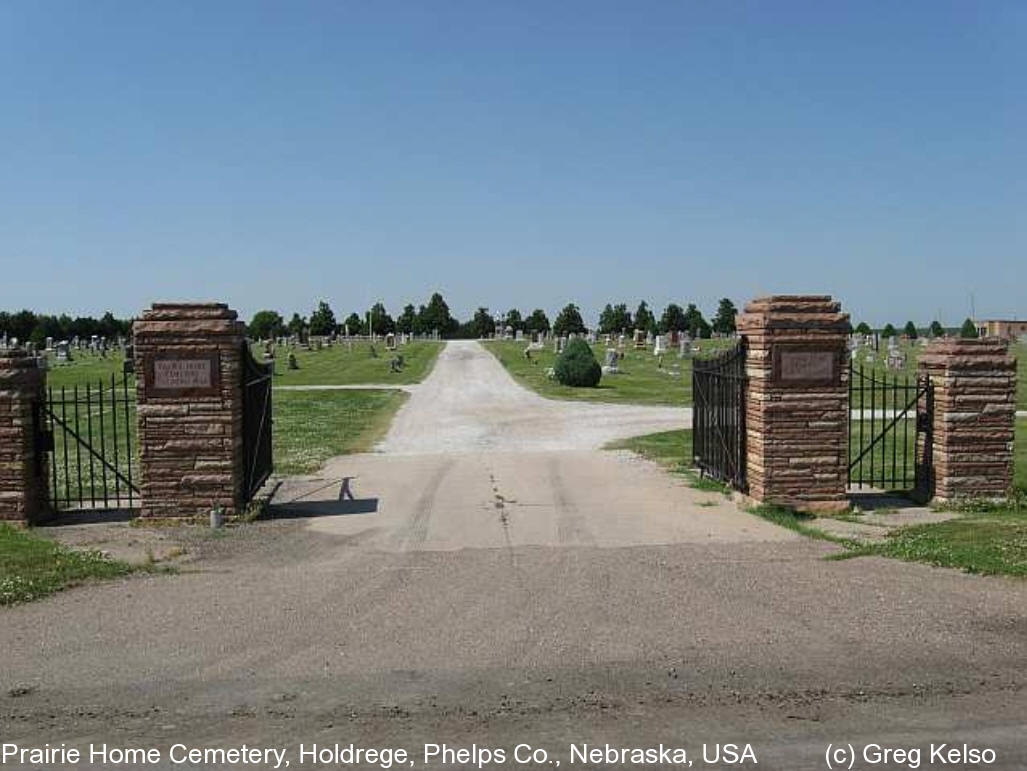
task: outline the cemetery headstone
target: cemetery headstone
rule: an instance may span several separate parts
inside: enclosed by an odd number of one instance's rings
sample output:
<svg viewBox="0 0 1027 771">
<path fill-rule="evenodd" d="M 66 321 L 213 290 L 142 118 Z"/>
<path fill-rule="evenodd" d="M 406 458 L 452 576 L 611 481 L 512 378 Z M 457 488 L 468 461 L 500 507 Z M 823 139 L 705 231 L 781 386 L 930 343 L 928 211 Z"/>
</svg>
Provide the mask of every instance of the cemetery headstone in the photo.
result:
<svg viewBox="0 0 1027 771">
<path fill-rule="evenodd" d="M 615 374 L 619 372 L 618 362 L 620 357 L 617 350 L 608 348 L 605 353 L 605 360 L 603 368 L 603 372 L 609 374 Z"/>
</svg>

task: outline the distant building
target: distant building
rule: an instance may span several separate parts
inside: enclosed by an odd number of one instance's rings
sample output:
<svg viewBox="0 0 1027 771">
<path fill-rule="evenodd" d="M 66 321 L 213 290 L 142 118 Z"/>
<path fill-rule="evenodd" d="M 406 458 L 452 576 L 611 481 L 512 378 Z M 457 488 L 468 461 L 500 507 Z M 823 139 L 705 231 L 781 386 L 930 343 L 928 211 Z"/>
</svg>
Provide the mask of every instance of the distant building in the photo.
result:
<svg viewBox="0 0 1027 771">
<path fill-rule="evenodd" d="M 979 320 L 974 322 L 980 337 L 997 337 L 1010 340 L 1014 340 L 1027 334 L 1027 321 L 1013 320 Z"/>
</svg>

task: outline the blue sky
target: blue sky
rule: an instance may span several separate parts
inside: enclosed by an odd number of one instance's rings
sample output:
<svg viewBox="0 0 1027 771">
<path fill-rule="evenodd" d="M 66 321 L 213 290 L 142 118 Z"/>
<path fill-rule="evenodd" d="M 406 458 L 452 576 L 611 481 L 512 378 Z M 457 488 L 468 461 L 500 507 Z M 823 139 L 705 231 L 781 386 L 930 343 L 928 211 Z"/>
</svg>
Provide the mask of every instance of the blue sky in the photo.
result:
<svg viewBox="0 0 1027 771">
<path fill-rule="evenodd" d="M 6 0 L 0 11 L 0 308 L 133 314 L 157 299 L 220 299 L 247 315 L 262 307 L 306 313 L 323 297 L 342 315 L 382 298 L 392 312 L 439 289 L 462 317 L 477 307 L 555 310 L 573 300 L 592 318 L 606 301 L 696 302 L 709 313 L 724 294 L 737 301 L 770 292 L 832 292 L 858 320 L 956 324 L 969 313 L 971 294 L 980 316 L 1027 316 L 1027 152 L 1027 4 L 1020 2 L 636 2 L 65 2 Z"/>
</svg>

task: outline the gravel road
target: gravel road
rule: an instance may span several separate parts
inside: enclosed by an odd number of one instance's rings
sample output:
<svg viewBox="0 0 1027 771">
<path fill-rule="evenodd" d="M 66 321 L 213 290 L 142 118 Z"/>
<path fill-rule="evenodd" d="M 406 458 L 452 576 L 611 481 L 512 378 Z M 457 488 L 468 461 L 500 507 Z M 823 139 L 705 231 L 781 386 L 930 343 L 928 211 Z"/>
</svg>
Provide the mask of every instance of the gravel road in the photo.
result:
<svg viewBox="0 0 1027 771">
<path fill-rule="evenodd" d="M 837 548 L 783 531 L 628 454 L 595 450 L 610 438 L 682 425 L 682 411 L 547 401 L 523 390 L 476 344 L 450 344 L 425 383 L 415 389 L 377 453 L 334 459 L 317 475 L 289 480 L 276 498 L 278 520 L 227 530 L 222 537 L 190 533 L 191 560 L 177 576 L 148 576 L 76 589 L 41 602 L 0 610 L 0 730 L 3 742 L 156 745 L 291 747 L 292 768 L 339 768 L 331 763 L 298 763 L 299 743 L 419 747 L 427 743 L 512 749 L 521 741 L 544 748 L 568 767 L 570 743 L 688 747 L 698 769 L 730 766 L 702 764 L 702 743 L 752 743 L 762 769 L 822 769 L 827 744 L 875 742 L 898 748 L 944 742 L 994 748 L 999 758 L 987 768 L 1027 768 L 1027 584 L 881 559 L 826 560 Z M 416 764 L 415 768 L 477 768 L 470 762 Z M 209 768 L 160 762 L 149 768 Z M 513 762 L 486 768 L 542 768 Z"/>
</svg>

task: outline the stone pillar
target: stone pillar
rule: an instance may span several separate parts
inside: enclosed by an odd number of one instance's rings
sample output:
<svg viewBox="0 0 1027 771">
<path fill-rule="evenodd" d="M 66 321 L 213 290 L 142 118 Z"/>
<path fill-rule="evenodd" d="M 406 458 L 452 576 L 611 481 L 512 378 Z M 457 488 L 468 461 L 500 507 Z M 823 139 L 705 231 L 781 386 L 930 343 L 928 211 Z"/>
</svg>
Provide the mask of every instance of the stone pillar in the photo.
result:
<svg viewBox="0 0 1027 771">
<path fill-rule="evenodd" d="M 806 511 L 834 511 L 847 509 L 848 369 L 845 362 L 849 315 L 840 312 L 840 304 L 827 296 L 777 296 L 758 298 L 749 303 L 737 320 L 737 329 L 746 341 L 748 382 L 746 398 L 747 463 L 748 494 L 757 502 L 783 505 Z"/>
<path fill-rule="evenodd" d="M 931 481 L 935 500 L 950 501 L 959 498 L 1001 498 L 1009 493 L 1013 480 L 1016 397 L 1016 360 L 1009 355 L 1007 341 L 995 338 L 978 339 L 943 339 L 932 341 L 919 358 L 919 370 L 930 377 L 934 389 L 931 443 Z"/>
<path fill-rule="evenodd" d="M 46 452 L 37 443 L 37 434 L 41 424 L 40 411 L 45 391 L 45 371 L 39 368 L 35 358 L 17 348 L 0 353 L 0 520 L 31 524 L 46 518 L 49 513 L 47 498 L 48 466 Z"/>
<path fill-rule="evenodd" d="M 141 457 L 141 517 L 203 517 L 219 505 L 229 516 L 241 513 L 243 497 L 242 348 L 245 340 L 243 324 L 237 320 L 237 314 L 222 303 L 174 304 L 157 303 L 133 324 L 137 380 L 138 428 Z"/>
</svg>

